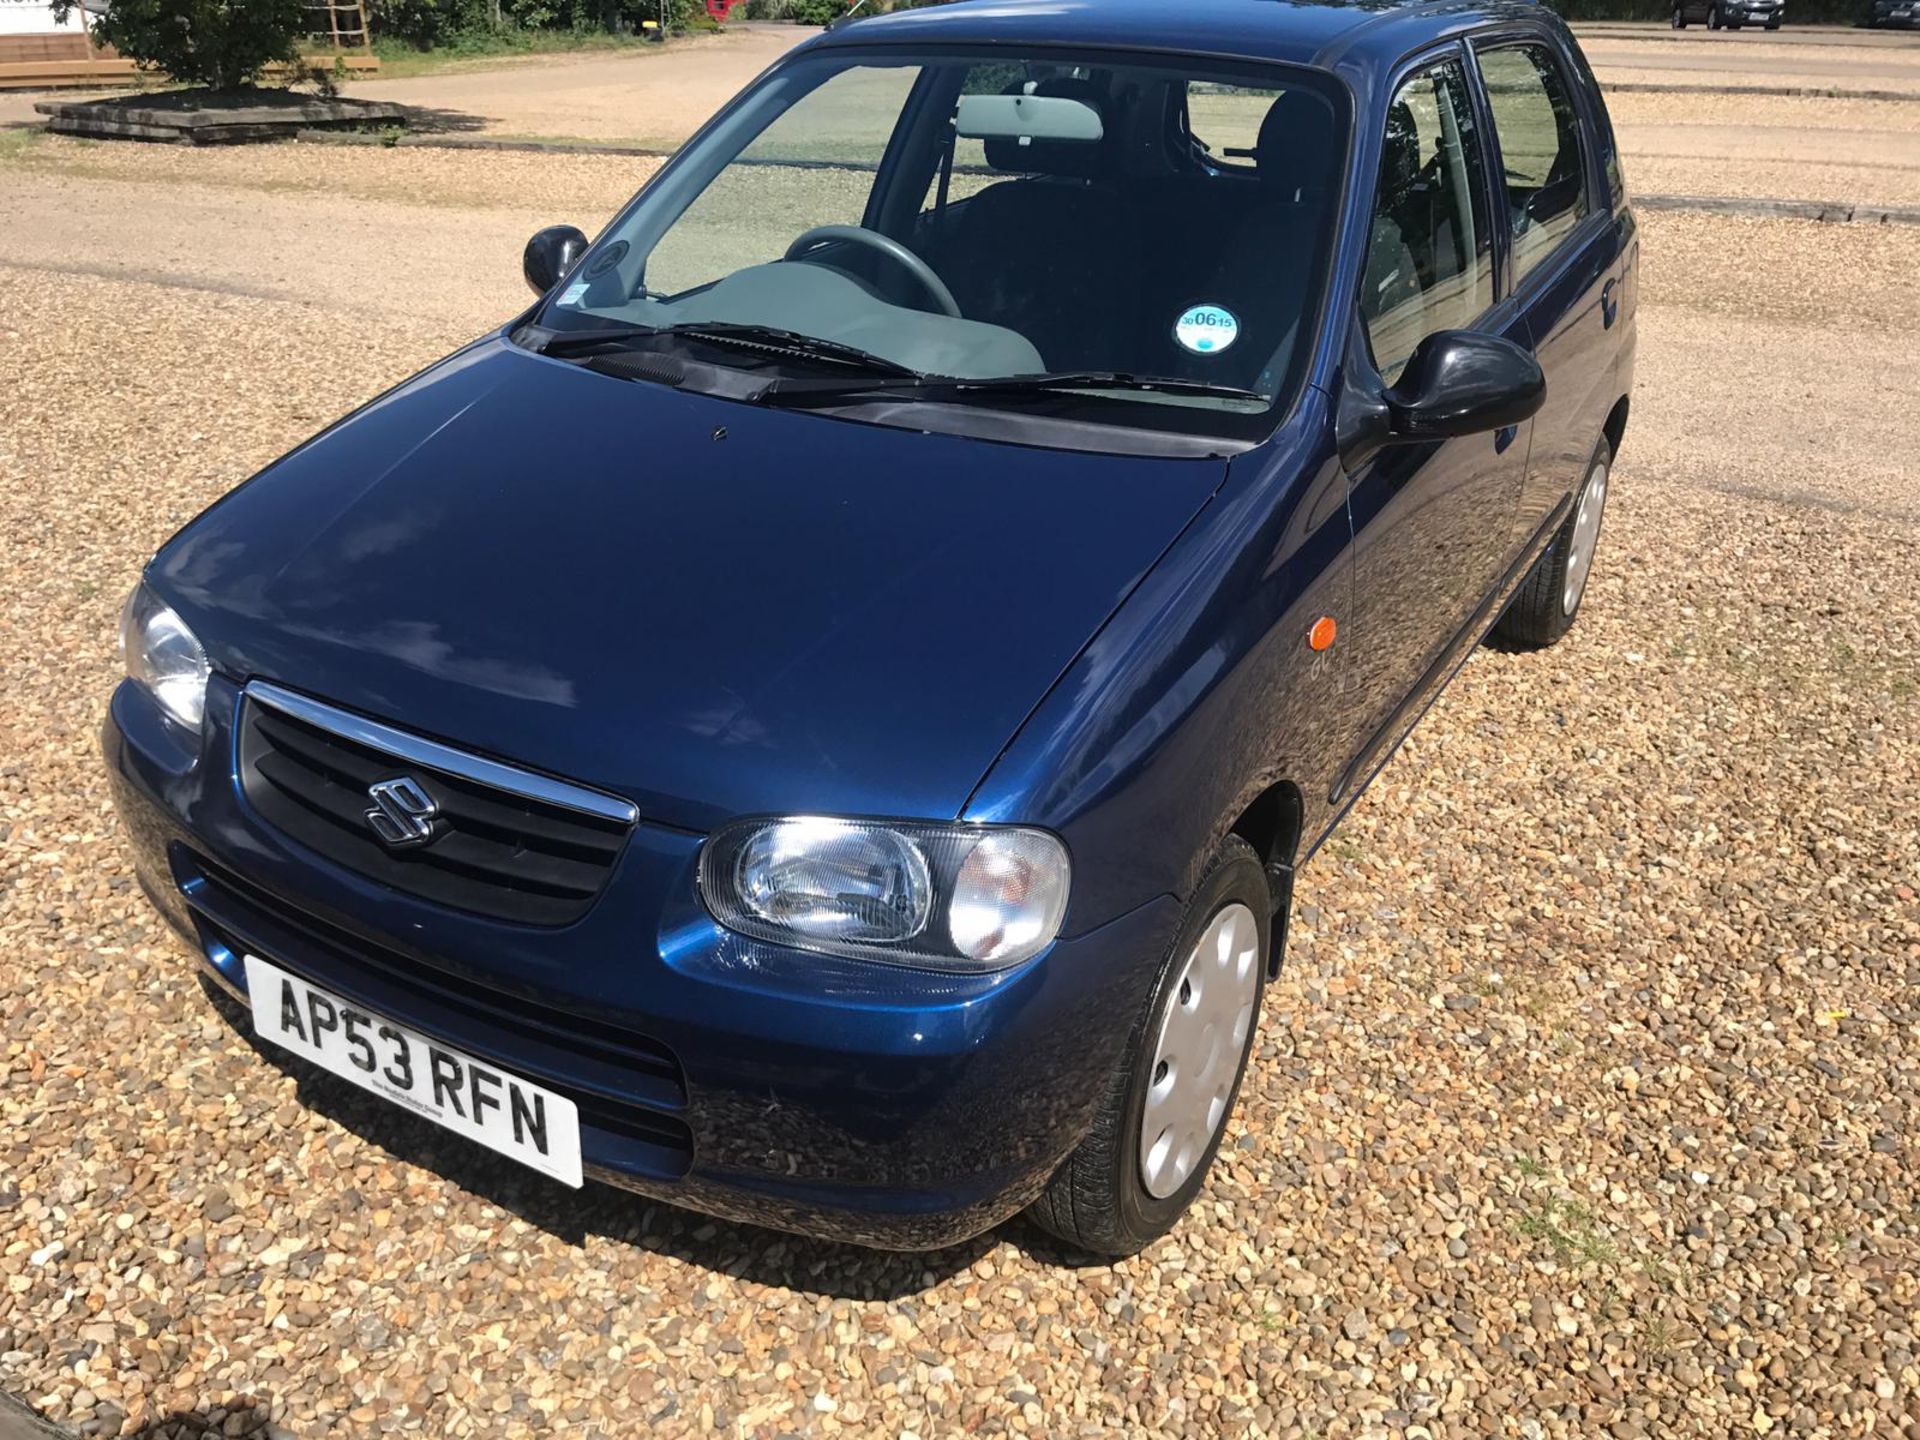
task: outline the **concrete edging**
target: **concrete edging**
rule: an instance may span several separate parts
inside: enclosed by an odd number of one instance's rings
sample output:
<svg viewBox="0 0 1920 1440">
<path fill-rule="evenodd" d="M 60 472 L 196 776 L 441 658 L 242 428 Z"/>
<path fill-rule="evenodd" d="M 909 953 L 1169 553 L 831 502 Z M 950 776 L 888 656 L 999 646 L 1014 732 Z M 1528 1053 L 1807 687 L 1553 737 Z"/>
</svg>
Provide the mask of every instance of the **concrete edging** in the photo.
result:
<svg viewBox="0 0 1920 1440">
<path fill-rule="evenodd" d="M 1905 103 L 1920 103 L 1920 93 L 1879 89 L 1854 90 L 1831 87 L 1779 85 L 1707 85 L 1642 81 L 1602 82 L 1601 90 L 1611 93 L 1700 94 L 1723 96 L 1746 96 L 1768 98 L 1810 98 Z"/>
<path fill-rule="evenodd" d="M 669 159 L 676 151 L 667 149 L 587 142 L 517 140 L 467 136 L 402 134 L 396 135 L 347 131 L 298 130 L 292 138 L 304 143 L 385 148 L 419 148 L 476 151 L 608 155 Z"/>
<path fill-rule="evenodd" d="M 1637 207 L 1657 211 L 1691 211 L 1751 218 L 1787 218 L 1839 224 L 1920 224 L 1920 208 L 1875 207 L 1837 202 L 1650 194 L 1636 194 L 1632 200 Z M 584 143 L 505 140 L 452 136 L 404 135 L 397 138 L 347 132 L 301 131 L 294 137 L 301 142 L 341 146 L 365 146 L 561 154 L 609 155 L 667 158 L 673 151 L 641 147 Z"/>
<path fill-rule="evenodd" d="M 59 1427 L 41 1417 L 22 1402 L 0 1392 L 0 1440 L 72 1440 L 72 1432 Z"/>
<path fill-rule="evenodd" d="M 1796 219 L 1835 224 L 1896 225 L 1920 225 L 1920 208 L 1864 206 L 1838 202 L 1799 201 L 1778 199 L 1647 194 L 1636 194 L 1631 202 L 1638 208 L 1654 211 L 1686 211 L 1747 218 Z"/>
</svg>

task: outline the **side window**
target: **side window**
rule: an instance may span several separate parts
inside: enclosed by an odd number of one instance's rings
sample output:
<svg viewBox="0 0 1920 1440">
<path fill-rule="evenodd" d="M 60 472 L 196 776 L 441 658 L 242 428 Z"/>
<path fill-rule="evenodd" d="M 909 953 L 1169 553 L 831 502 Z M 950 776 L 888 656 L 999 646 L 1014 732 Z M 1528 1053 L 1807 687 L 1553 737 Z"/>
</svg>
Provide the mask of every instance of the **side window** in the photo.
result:
<svg viewBox="0 0 1920 1440">
<path fill-rule="evenodd" d="M 1573 50 L 1577 82 L 1584 91 L 1590 111 L 1596 122 L 1595 131 L 1603 172 L 1612 204 L 1617 207 L 1625 203 L 1625 179 L 1610 115 L 1600 88 L 1585 57 L 1576 44 Z"/>
<path fill-rule="evenodd" d="M 1484 162 L 1462 64 L 1451 60 L 1417 73 L 1397 91 L 1387 111 L 1382 157 L 1360 302 L 1376 365 L 1389 384 L 1397 379 L 1418 342 L 1438 330 L 1469 327 L 1493 302 L 1491 233 L 1486 214 Z"/>
<path fill-rule="evenodd" d="M 1578 117 L 1561 71 L 1546 46 L 1526 44 L 1483 51 L 1479 60 L 1504 168 L 1504 186 L 1511 222 L 1515 283 L 1547 257 L 1589 211 L 1586 168 L 1582 156 Z"/>
</svg>

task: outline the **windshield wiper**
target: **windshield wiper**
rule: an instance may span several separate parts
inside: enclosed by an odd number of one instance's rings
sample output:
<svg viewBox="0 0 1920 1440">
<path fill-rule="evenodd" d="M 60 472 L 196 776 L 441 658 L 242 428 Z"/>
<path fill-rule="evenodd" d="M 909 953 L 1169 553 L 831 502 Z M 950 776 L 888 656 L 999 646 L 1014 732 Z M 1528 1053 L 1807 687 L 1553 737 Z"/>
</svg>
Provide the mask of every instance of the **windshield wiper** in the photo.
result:
<svg viewBox="0 0 1920 1440">
<path fill-rule="evenodd" d="M 1243 388 L 1207 382 L 1106 371 L 1081 371 L 976 379 L 923 376 L 884 380 L 777 380 L 758 397 L 764 402 L 777 404 L 852 398 L 867 394 L 930 400 L 979 394 L 1042 394 L 1056 392 L 1111 390 L 1267 403 L 1267 397 Z"/>
<path fill-rule="evenodd" d="M 858 369 L 867 379 L 860 383 L 872 383 L 873 376 L 917 382 L 925 377 L 912 368 L 852 345 L 782 328 L 750 323 L 693 321 L 664 326 L 624 325 L 555 332 L 538 347 L 542 353 L 559 357 L 610 346 L 670 337 L 739 347 L 774 356 L 797 357 Z"/>
<path fill-rule="evenodd" d="M 853 367 L 865 372 L 919 382 L 926 377 L 910 367 L 849 344 L 777 327 L 751 323 L 691 321 L 670 326 L 656 333 L 739 346 L 780 355 L 795 355 Z"/>
</svg>

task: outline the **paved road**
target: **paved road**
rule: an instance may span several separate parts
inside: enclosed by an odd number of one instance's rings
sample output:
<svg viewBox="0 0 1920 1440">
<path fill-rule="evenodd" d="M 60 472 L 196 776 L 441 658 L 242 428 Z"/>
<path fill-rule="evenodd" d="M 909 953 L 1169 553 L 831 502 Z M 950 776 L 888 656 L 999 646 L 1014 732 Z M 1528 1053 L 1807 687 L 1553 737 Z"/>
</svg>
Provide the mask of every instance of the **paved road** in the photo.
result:
<svg viewBox="0 0 1920 1440">
<path fill-rule="evenodd" d="M 1646 191 L 1895 205 L 1920 204 L 1920 105 L 1699 94 L 1621 94 L 1611 105 L 1637 188 Z M 792 26 L 741 25 L 722 37 L 686 42 L 665 51 L 566 57 L 402 79 L 358 82 L 353 93 L 421 107 L 431 125 L 498 135 L 562 137 L 670 146 L 680 141 L 768 64 L 813 32 Z M 1672 31 L 1654 26 L 1597 25 L 1579 27 L 1603 81 L 1633 80 L 1716 86 L 1763 83 L 1910 91 L 1920 98 L 1920 35 L 1814 27 L 1768 35 Z M 29 98 L 0 96 L 0 122 L 31 117 Z"/>
<path fill-rule="evenodd" d="M 527 66 L 454 72 L 410 79 L 356 82 L 351 93 L 368 99 L 387 100 L 460 117 L 478 117 L 488 132 L 674 144 L 685 138 L 762 70 L 815 30 L 787 25 L 741 25 L 720 36 L 685 42 L 667 51 L 558 58 Z"/>
</svg>

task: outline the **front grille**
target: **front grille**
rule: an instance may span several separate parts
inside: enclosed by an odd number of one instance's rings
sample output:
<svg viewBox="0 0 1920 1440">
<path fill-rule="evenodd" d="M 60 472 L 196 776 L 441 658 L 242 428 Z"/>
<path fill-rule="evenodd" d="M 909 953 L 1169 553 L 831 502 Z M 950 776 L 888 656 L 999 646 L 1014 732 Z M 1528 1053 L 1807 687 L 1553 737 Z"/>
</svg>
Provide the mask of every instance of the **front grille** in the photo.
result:
<svg viewBox="0 0 1920 1440">
<path fill-rule="evenodd" d="M 598 897 L 623 849 L 636 818 L 627 802 L 460 752 L 258 683 L 247 690 L 238 736 L 238 768 L 244 793 L 257 815 L 283 834 L 334 862 L 396 890 L 477 915 L 531 925 L 559 926 L 579 919 Z M 435 805 L 420 844 L 393 845 L 379 835 L 368 815 L 377 809 L 368 789 L 381 781 L 410 779 Z"/>
<path fill-rule="evenodd" d="M 459 977 L 299 909 L 202 856 L 181 853 L 175 855 L 175 876 L 211 958 L 222 948 L 234 959 L 252 953 L 300 974 L 377 1014 L 394 1019 L 562 1093 L 578 1105 L 589 1163 L 673 1177 L 683 1174 L 693 1158 L 683 1073 L 671 1050 L 604 1018 L 589 1017 Z"/>
</svg>

